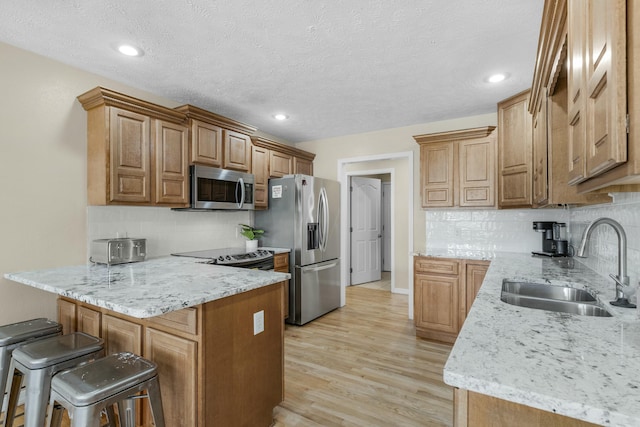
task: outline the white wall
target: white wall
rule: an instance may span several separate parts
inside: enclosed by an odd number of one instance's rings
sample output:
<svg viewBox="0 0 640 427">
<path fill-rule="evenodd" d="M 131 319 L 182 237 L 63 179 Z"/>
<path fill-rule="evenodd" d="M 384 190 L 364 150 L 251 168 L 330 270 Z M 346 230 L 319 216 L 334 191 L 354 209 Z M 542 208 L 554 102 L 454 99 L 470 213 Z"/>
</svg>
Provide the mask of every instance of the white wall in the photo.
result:
<svg viewBox="0 0 640 427">
<path fill-rule="evenodd" d="M 6 280 L 3 274 L 10 272 L 50 268 L 58 266 L 83 264 L 87 262 L 86 152 L 86 113 L 75 97 L 99 85 L 170 107 L 178 106 L 171 101 L 65 65 L 0 42 L 0 195 L 1 199 L 0 222 L 2 229 L 0 251 L 0 324 L 38 317 L 56 318 L 55 295 Z"/>
</svg>

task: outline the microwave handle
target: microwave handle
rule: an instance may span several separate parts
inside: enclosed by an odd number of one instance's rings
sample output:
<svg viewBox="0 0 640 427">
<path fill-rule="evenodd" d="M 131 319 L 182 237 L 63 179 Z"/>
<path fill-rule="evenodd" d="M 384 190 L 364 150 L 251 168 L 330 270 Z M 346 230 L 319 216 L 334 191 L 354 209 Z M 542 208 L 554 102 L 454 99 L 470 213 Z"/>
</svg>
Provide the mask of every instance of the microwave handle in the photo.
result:
<svg viewBox="0 0 640 427">
<path fill-rule="evenodd" d="M 236 200 L 237 206 L 238 208 L 242 208 L 244 204 L 245 200 L 245 187 L 243 178 L 239 178 L 237 183 L 236 186 Z M 241 190 L 239 202 L 237 198 L 238 194 L 238 186 L 240 186 L 240 192 Z"/>
</svg>

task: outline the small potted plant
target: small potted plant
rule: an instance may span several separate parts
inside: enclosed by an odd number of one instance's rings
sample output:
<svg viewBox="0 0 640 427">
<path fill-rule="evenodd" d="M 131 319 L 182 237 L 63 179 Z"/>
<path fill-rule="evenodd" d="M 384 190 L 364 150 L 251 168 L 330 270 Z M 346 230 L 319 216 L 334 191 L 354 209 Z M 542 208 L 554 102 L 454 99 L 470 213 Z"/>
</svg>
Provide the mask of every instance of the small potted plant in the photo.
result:
<svg viewBox="0 0 640 427">
<path fill-rule="evenodd" d="M 258 239 L 260 235 L 264 234 L 264 230 L 255 228 L 249 225 L 243 224 L 238 224 L 242 227 L 240 233 L 247 239 L 246 244 L 246 251 L 253 251 L 257 249 L 258 245 Z"/>
</svg>

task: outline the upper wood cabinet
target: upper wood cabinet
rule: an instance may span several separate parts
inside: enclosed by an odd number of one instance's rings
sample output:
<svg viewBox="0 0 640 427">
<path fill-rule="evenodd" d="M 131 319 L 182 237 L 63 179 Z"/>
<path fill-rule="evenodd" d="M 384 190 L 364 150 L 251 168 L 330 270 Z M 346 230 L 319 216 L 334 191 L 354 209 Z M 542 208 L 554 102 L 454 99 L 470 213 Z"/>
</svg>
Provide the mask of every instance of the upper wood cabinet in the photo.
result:
<svg viewBox="0 0 640 427">
<path fill-rule="evenodd" d="M 255 194 L 255 199 L 254 203 L 257 208 L 268 208 L 268 178 L 279 178 L 293 173 L 297 174 L 300 173 L 309 175 L 313 175 L 313 161 L 316 155 L 263 137 L 255 136 L 251 138 L 252 142 L 252 172 L 255 178 L 254 190 Z"/>
<path fill-rule="evenodd" d="M 136 205 L 160 205 L 174 207 L 185 207 L 188 202 L 188 129 L 185 125 L 186 117 L 182 113 L 103 88 L 98 87 L 77 97 L 87 112 L 88 140 L 88 169 L 87 173 L 88 189 L 88 204 L 93 205 L 123 204 Z"/>
<path fill-rule="evenodd" d="M 617 191 L 637 191 L 640 180 L 640 78 L 640 6 L 636 2 L 620 0 L 546 0 L 544 8 L 531 102 L 536 105 L 546 87 L 550 103 L 548 115 L 551 129 L 556 127 L 552 106 L 559 107 L 566 102 L 566 119 L 564 134 L 566 159 L 562 168 L 568 171 L 567 183 L 577 187 L 576 192 L 581 194 L 601 189 L 603 193 Z M 559 100 L 555 85 L 562 84 L 562 72 L 566 69 L 566 101 Z M 550 152 L 555 155 L 560 143 L 557 137 Z M 551 184 L 557 178 L 549 177 Z M 554 164 L 549 170 L 555 170 Z"/>
<path fill-rule="evenodd" d="M 568 46 L 573 42 L 567 33 L 567 3 L 563 1 L 549 1 L 545 4 L 532 91 L 530 96 L 529 111 L 532 115 L 533 135 L 533 207 L 542 207 L 566 204 L 581 205 L 610 202 L 611 198 L 605 193 L 580 193 L 574 183 L 586 175 L 585 149 L 586 132 L 583 90 L 577 84 L 583 74 L 582 55 L 568 55 Z M 575 10 L 568 18 L 582 20 L 584 11 Z M 578 2 L 578 7 L 584 3 Z"/>
<path fill-rule="evenodd" d="M 530 207 L 532 202 L 532 118 L 528 111 L 529 89 L 498 103 L 498 168 L 499 172 L 498 181 L 498 204 L 499 208 Z"/>
<path fill-rule="evenodd" d="M 496 179 L 496 141 L 494 132 L 495 126 L 414 136 L 415 141 L 420 145 L 420 168 L 422 203 L 422 208 L 451 207 L 495 207 Z"/>
<path fill-rule="evenodd" d="M 188 119 L 191 131 L 190 156 L 191 163 L 247 172 L 251 172 L 251 141 L 250 136 L 256 131 L 254 127 L 219 115 L 191 105 L 184 105 L 174 109 L 184 114 Z"/>
</svg>

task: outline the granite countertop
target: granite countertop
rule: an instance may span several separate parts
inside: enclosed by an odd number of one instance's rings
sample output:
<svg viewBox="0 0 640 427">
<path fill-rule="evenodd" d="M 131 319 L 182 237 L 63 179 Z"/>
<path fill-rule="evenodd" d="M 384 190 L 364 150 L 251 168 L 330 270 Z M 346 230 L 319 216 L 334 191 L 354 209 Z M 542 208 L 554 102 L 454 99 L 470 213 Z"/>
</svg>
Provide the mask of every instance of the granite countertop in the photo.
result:
<svg viewBox="0 0 640 427">
<path fill-rule="evenodd" d="M 473 260 L 491 260 L 502 254 L 501 252 L 482 250 L 473 250 L 453 249 L 437 248 L 435 249 L 429 249 L 423 252 L 414 252 L 412 256 L 420 256 L 444 258 L 470 259 Z"/>
<path fill-rule="evenodd" d="M 43 270 L 4 274 L 5 278 L 46 291 L 138 318 L 146 318 L 189 307 L 252 290 L 290 279 L 290 274 L 229 267 L 206 264 L 200 259 L 170 256 L 152 259 L 142 262 L 109 266 L 96 264 L 65 267 Z"/>
<path fill-rule="evenodd" d="M 444 367 L 444 382 L 450 385 L 602 425 L 621 426 L 636 426 L 640 424 L 640 323 L 637 316 L 637 310 L 614 307 L 607 302 L 614 298 L 614 285 L 612 280 L 599 275 L 573 258 L 537 258 L 527 254 L 500 254 L 493 259 L 482 286 Z M 608 318 L 583 316 L 519 307 L 500 301 L 502 278 L 525 279 L 552 284 L 586 288 L 596 292 L 599 300 L 604 303 L 614 317 Z"/>
</svg>

